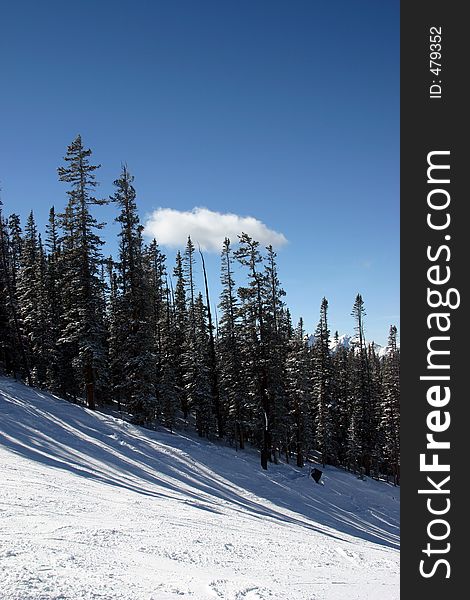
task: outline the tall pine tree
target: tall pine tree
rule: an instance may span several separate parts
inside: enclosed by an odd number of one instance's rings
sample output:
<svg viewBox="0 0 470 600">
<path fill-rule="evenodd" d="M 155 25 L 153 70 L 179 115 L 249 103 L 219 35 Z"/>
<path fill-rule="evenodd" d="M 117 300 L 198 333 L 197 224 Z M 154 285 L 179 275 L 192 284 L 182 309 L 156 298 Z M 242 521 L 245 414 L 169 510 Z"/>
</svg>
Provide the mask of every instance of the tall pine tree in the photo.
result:
<svg viewBox="0 0 470 600">
<path fill-rule="evenodd" d="M 60 342 L 62 346 L 67 348 L 69 356 L 73 356 L 73 363 L 77 388 L 74 393 L 84 390 L 88 407 L 94 410 L 96 402 L 96 393 L 103 381 L 106 356 L 106 334 L 104 320 L 104 309 L 102 301 L 101 260 L 101 247 L 103 243 L 96 231 L 103 228 L 103 224 L 96 221 L 91 212 L 93 206 L 102 205 L 107 201 L 97 199 L 94 195 L 94 190 L 97 185 L 95 172 L 100 166 L 90 164 L 91 149 L 85 149 L 79 134 L 68 148 L 65 158 L 66 165 L 58 168 L 59 180 L 69 184 L 67 209 L 62 216 L 63 239 L 63 251 L 62 262 L 64 271 L 63 294 L 68 299 L 64 307 L 63 321 Z"/>
<path fill-rule="evenodd" d="M 119 237 L 119 260 L 117 264 L 117 287 L 114 291 L 110 346 L 112 353 L 111 360 L 113 364 L 114 377 L 113 388 L 124 402 L 127 409 L 132 415 L 135 422 L 144 423 L 152 419 L 155 415 L 154 341 L 149 323 L 151 319 L 150 291 L 144 259 L 142 235 L 142 228 L 137 211 L 136 194 L 133 184 L 133 177 L 124 165 L 120 176 L 114 183 L 117 192 L 110 199 L 121 210 L 116 220 L 121 226 Z"/>
<path fill-rule="evenodd" d="M 391 326 L 388 341 L 387 353 L 383 360 L 383 395 L 382 418 L 382 425 L 384 429 L 385 441 L 385 446 L 384 451 L 387 462 L 387 467 L 391 472 L 393 479 L 395 485 L 399 484 L 400 480 L 400 352 L 397 343 L 397 330 L 396 326 Z"/>
<path fill-rule="evenodd" d="M 315 419 L 315 441 L 316 449 L 320 454 L 323 465 L 332 461 L 335 456 L 335 448 L 333 447 L 332 422 L 331 369 L 330 340 L 330 334 L 327 317 L 328 305 L 327 299 L 323 297 L 320 310 L 320 319 L 315 332 L 315 342 L 312 348 L 313 386 L 313 403 Z"/>
</svg>

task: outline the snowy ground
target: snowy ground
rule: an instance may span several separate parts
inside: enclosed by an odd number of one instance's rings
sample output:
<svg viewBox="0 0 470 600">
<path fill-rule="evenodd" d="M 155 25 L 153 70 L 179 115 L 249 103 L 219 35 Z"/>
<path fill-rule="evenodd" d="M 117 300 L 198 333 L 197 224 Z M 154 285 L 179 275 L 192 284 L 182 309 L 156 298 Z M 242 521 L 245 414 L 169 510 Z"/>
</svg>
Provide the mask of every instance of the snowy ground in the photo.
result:
<svg viewBox="0 0 470 600">
<path fill-rule="evenodd" d="M 145 431 L 109 416 L 91 412 L 0 377 L 0 599 L 5 600 L 171 600 L 185 596 L 194 600 L 390 600 L 399 598 L 399 489 L 369 480 L 361 481 L 352 475 L 332 468 L 325 471 L 323 487 L 307 477 L 307 472 L 288 465 L 270 465 L 268 473 L 260 470 L 255 452 L 242 453 L 184 435 Z"/>
</svg>

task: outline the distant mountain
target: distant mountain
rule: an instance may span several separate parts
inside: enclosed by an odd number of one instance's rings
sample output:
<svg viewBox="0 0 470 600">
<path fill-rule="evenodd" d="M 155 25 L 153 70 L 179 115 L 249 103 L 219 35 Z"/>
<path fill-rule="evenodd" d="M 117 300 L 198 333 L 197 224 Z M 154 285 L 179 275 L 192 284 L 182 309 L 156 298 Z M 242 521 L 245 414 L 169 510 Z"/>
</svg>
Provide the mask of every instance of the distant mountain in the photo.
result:
<svg viewBox="0 0 470 600">
<path fill-rule="evenodd" d="M 330 349 L 333 354 L 339 346 L 343 347 L 348 350 L 354 345 L 357 340 L 356 336 L 352 336 L 348 334 L 343 334 L 338 337 L 338 341 L 336 342 L 333 336 L 330 340 Z M 382 346 L 378 344 L 373 341 L 366 341 L 366 345 L 374 344 L 375 350 L 379 357 L 385 356 L 388 352 L 388 346 Z M 310 334 L 305 336 L 309 347 L 311 347 L 315 344 L 317 339 L 314 334 Z"/>
</svg>

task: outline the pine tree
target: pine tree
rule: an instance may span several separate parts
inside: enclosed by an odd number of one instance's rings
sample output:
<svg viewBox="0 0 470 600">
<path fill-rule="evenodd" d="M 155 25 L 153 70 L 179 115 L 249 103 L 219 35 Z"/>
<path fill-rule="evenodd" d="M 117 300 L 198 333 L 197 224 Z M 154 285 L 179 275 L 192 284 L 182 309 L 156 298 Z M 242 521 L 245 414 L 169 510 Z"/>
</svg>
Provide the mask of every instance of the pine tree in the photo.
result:
<svg viewBox="0 0 470 600">
<path fill-rule="evenodd" d="M 281 448 L 287 451 L 289 436 L 289 417 L 287 407 L 287 396 L 285 383 L 286 375 L 285 369 L 286 365 L 288 337 L 287 336 L 291 323 L 285 329 L 284 300 L 285 292 L 282 288 L 279 280 L 276 260 L 277 256 L 270 244 L 266 249 L 266 256 L 263 277 L 262 297 L 264 316 L 264 338 L 267 385 L 267 391 L 271 408 L 271 442 L 273 459 L 277 461 Z"/>
<path fill-rule="evenodd" d="M 364 321 L 365 311 L 363 297 L 358 293 L 353 306 L 352 315 L 355 320 L 355 326 L 356 338 L 354 348 L 354 357 L 352 361 L 352 383 L 354 387 L 354 408 L 352 424 L 355 438 L 353 457 L 358 467 L 364 470 L 365 474 L 369 476 L 371 472 L 374 439 L 373 422 L 373 403 L 370 367 L 365 343 L 364 328 Z"/>
<path fill-rule="evenodd" d="M 196 429 L 200 437 L 207 437 L 214 430 L 209 361 L 209 340 L 206 316 L 206 309 L 203 302 L 202 294 L 199 293 L 194 303 L 194 334 L 188 338 L 188 349 L 186 355 L 187 362 L 184 375 L 186 396 L 189 405 L 194 412 L 196 421 Z"/>
<path fill-rule="evenodd" d="M 220 396 L 219 375 L 217 365 L 217 360 L 214 333 L 214 325 L 212 319 L 212 314 L 210 298 L 207 275 L 203 252 L 199 250 L 202 264 L 205 288 L 207 317 L 208 321 L 208 332 L 209 340 L 208 359 L 209 375 L 211 387 L 212 407 L 217 426 L 217 432 L 219 439 L 225 435 L 225 423 L 222 409 Z"/>
<path fill-rule="evenodd" d="M 220 390 L 222 401 L 224 418 L 227 424 L 227 432 L 231 440 L 235 441 L 236 448 L 244 449 L 245 445 L 247 418 L 246 395 L 246 387 L 240 347 L 240 336 L 239 305 L 233 277 L 232 254 L 229 238 L 225 238 L 221 258 L 221 280 L 222 288 L 219 305 L 221 316 L 218 331 L 218 341 L 217 346 L 220 377 Z"/>
<path fill-rule="evenodd" d="M 60 325 L 62 317 L 62 312 L 61 289 L 62 280 L 60 267 L 61 263 L 61 255 L 59 239 L 59 228 L 54 206 L 50 208 L 49 219 L 46 228 L 45 251 L 45 301 L 49 316 L 48 320 L 47 345 L 49 357 L 47 371 L 47 387 L 55 392 L 61 392 L 61 383 L 60 370 L 63 359 L 60 353 L 59 339 L 60 335 Z"/>
<path fill-rule="evenodd" d="M 187 313 L 187 325 L 185 333 L 186 345 L 186 351 L 183 356 L 183 366 L 187 409 L 195 411 L 197 428 L 199 435 L 206 435 L 213 430 L 213 422 L 207 413 L 208 409 L 216 421 L 220 436 L 223 432 L 222 415 L 220 411 L 220 405 L 218 385 L 218 377 L 216 368 L 215 345 L 213 335 L 213 329 L 207 280 L 203 256 L 201 252 L 205 281 L 207 308 L 204 304 L 201 293 L 196 296 L 194 277 L 195 270 L 194 245 L 190 237 L 188 238 L 183 260 L 183 280 L 186 287 L 186 294 L 189 306 Z M 206 317 L 209 322 L 205 324 Z"/>
<path fill-rule="evenodd" d="M 323 466 L 327 463 L 333 462 L 336 457 L 336 450 L 333 446 L 332 424 L 331 369 L 330 341 L 327 316 L 328 304 L 327 299 L 323 297 L 320 312 L 320 319 L 315 332 L 315 343 L 312 348 L 313 382 L 313 396 L 315 420 L 315 440 L 316 448 L 321 454 Z"/>
<path fill-rule="evenodd" d="M 9 215 L 8 223 L 9 235 L 8 233 L 9 247 L 9 254 L 10 274 L 12 289 L 16 291 L 17 277 L 21 264 L 21 259 L 23 240 L 23 234 L 20 221 L 20 217 L 16 214 Z"/>
<path fill-rule="evenodd" d="M 58 302 L 60 306 L 57 343 L 58 361 L 57 366 L 59 391 L 62 396 L 75 402 L 82 391 L 83 377 L 82 371 L 83 367 L 78 358 L 80 333 L 84 327 L 77 302 L 77 297 L 74 296 L 75 290 L 79 290 L 79 271 L 74 268 L 78 261 L 78 246 L 75 220 L 71 206 L 67 205 L 64 212 L 60 217 L 61 235 L 58 240 L 58 244 L 61 250 L 57 255 L 55 266 L 58 277 Z"/>
<path fill-rule="evenodd" d="M 76 381 L 73 392 L 77 393 L 80 389 L 85 389 L 87 404 L 90 409 L 95 409 L 95 393 L 102 383 L 106 354 L 106 336 L 102 298 L 102 285 L 100 275 L 102 259 L 100 249 L 103 243 L 95 231 L 103 228 L 103 224 L 97 222 L 90 212 L 91 207 L 104 204 L 108 201 L 97 199 L 92 193 L 97 184 L 94 171 L 100 166 L 90 164 L 91 150 L 84 148 L 81 137 L 77 137 L 67 149 L 65 158 L 66 166 L 59 167 L 58 172 L 60 181 L 70 184 L 70 189 L 67 193 L 69 198 L 66 210 L 62 217 L 63 239 L 62 237 L 64 278 L 63 295 L 68 299 L 64 304 L 63 325 L 59 342 L 67 350 L 64 354 L 72 355 Z"/>
<path fill-rule="evenodd" d="M 167 274 L 166 276 L 165 256 L 161 251 L 155 239 L 148 245 L 144 247 L 143 254 L 144 266 L 148 283 L 149 303 L 150 309 L 149 322 L 152 333 L 155 356 L 155 380 L 158 386 L 161 375 L 164 346 L 165 329 L 167 326 L 167 312 L 166 301 L 168 297 L 168 290 L 166 284 Z"/>
<path fill-rule="evenodd" d="M 20 369 L 20 361 L 19 348 L 17 334 L 17 330 L 13 313 L 13 295 L 14 295 L 11 271 L 12 267 L 11 263 L 10 246 L 8 226 L 7 220 L 3 218 L 2 207 L 3 205 L 0 199 L 0 369 L 4 370 L 7 374 L 11 374 L 15 375 Z"/>
<path fill-rule="evenodd" d="M 382 364 L 380 359 L 377 353 L 375 343 L 368 344 L 367 351 L 368 362 L 370 377 L 370 406 L 369 411 L 370 417 L 369 438 L 371 461 L 371 474 L 374 474 L 377 479 L 379 479 L 383 462 L 384 434 L 384 430 L 382 425 L 383 419 L 382 411 L 383 399 Z"/>
<path fill-rule="evenodd" d="M 240 311 L 242 318 L 242 354 L 244 358 L 244 368 L 247 375 L 248 393 L 251 399 L 251 418 L 257 432 L 256 441 L 261 444 L 261 468 L 267 469 L 268 460 L 272 460 L 272 402 L 268 393 L 268 382 L 266 358 L 267 354 L 266 341 L 265 318 L 263 300 L 263 292 L 264 278 L 256 266 L 263 261 L 259 251 L 259 243 L 243 232 L 239 239 L 239 248 L 233 255 L 248 272 L 248 286 L 239 288 L 238 293 L 241 303 Z"/>
<path fill-rule="evenodd" d="M 134 421 L 138 423 L 146 423 L 154 417 L 155 382 L 154 373 L 154 341 L 149 324 L 151 319 L 150 288 L 144 261 L 142 234 L 142 228 L 137 211 L 136 194 L 133 184 L 133 178 L 126 166 L 123 166 L 120 178 L 114 181 L 116 191 L 110 200 L 119 207 L 120 212 L 116 220 L 121 226 L 119 237 L 119 260 L 117 264 L 117 287 L 114 291 L 110 347 L 112 351 L 111 361 L 114 365 L 114 376 L 113 388 L 124 402 L 128 411 L 132 414 Z"/>
<path fill-rule="evenodd" d="M 161 338 L 162 345 L 161 354 L 161 364 L 160 375 L 158 381 L 158 385 L 160 404 L 161 418 L 166 427 L 172 431 L 175 425 L 177 413 L 181 406 L 181 400 L 183 391 L 178 379 L 179 374 L 177 370 L 179 363 L 180 356 L 175 342 L 176 338 L 176 322 L 170 300 L 170 296 L 168 286 L 166 286 L 166 298 L 164 306 L 164 310 L 165 320 Z"/>
<path fill-rule="evenodd" d="M 121 385 L 123 378 L 124 361 L 120 350 L 122 346 L 126 341 L 126 337 L 127 331 L 120 328 L 124 320 L 123 305 L 119 296 L 120 292 L 119 289 L 117 264 L 111 256 L 107 259 L 106 264 L 108 283 L 107 317 L 108 329 L 108 375 L 110 380 L 111 394 L 111 401 L 116 403 L 120 413 L 127 408 L 127 404 L 123 388 Z"/>
<path fill-rule="evenodd" d="M 150 326 L 154 342 L 155 356 L 154 364 L 157 418 L 169 429 L 173 430 L 181 401 L 182 390 L 177 381 L 177 366 L 180 359 L 175 344 L 176 337 L 174 312 L 171 302 L 165 263 L 166 258 L 159 248 L 157 243 L 154 239 L 145 250 L 144 254 L 147 273 L 147 278 L 149 282 Z"/>
<path fill-rule="evenodd" d="M 1 324 L 4 334 L 4 338 L 1 345 L 6 371 L 16 377 L 20 375 L 26 377 L 28 384 L 32 386 L 32 381 L 26 346 L 19 313 L 17 284 L 22 242 L 19 217 L 12 215 L 8 223 L 3 217 L 1 200 L 0 202 L 0 289 L 2 296 L 0 314 Z"/>
<path fill-rule="evenodd" d="M 312 445 L 312 433 L 309 404 L 311 393 L 310 360 L 304 332 L 303 320 L 301 319 L 289 342 L 286 363 L 286 381 L 290 427 L 288 454 L 292 445 L 294 447 L 297 467 L 303 467 L 307 451 Z"/>
<path fill-rule="evenodd" d="M 177 389 L 180 391 L 180 403 L 184 419 L 187 420 L 191 407 L 185 389 L 185 371 L 188 361 L 186 356 L 188 349 L 187 343 L 188 335 L 188 313 L 186 293 L 186 283 L 184 275 L 182 256 L 178 250 L 176 257 L 176 263 L 173 274 L 176 279 L 176 285 L 174 293 L 174 348 L 176 361 L 175 365 Z"/>
<path fill-rule="evenodd" d="M 333 445 L 336 450 L 337 460 L 338 464 L 342 465 L 349 468 L 348 460 L 349 440 L 351 433 L 351 426 L 353 400 L 351 396 L 350 357 L 350 352 L 344 345 L 339 342 L 339 336 L 337 330 L 335 334 L 334 351 L 332 355 L 332 376 L 331 387 L 332 407 L 333 411 L 332 418 L 332 435 Z"/>
<path fill-rule="evenodd" d="M 190 236 L 188 236 L 187 242 L 183 258 L 183 270 L 184 282 L 186 286 L 186 295 L 188 299 L 189 307 L 188 314 L 189 326 L 188 332 L 190 335 L 194 335 L 195 327 L 195 317 L 194 313 L 195 307 L 195 287 L 194 278 L 195 260 L 194 256 L 195 248 Z"/>
<path fill-rule="evenodd" d="M 47 373 L 49 364 L 51 359 L 49 334 L 50 326 L 50 317 L 46 286 L 46 260 L 41 240 L 38 234 L 33 214 L 31 211 L 26 224 L 24 237 L 22 241 L 20 263 L 17 279 L 17 296 L 22 333 L 25 341 L 25 350 L 31 370 L 32 381 L 37 386 L 44 387 L 48 381 Z"/>
<path fill-rule="evenodd" d="M 397 345 L 397 327 L 392 325 L 390 328 L 387 351 L 388 351 L 383 360 L 383 394 L 382 423 L 385 438 L 384 445 L 384 451 L 388 469 L 390 469 L 395 486 L 400 483 L 400 352 Z"/>
<path fill-rule="evenodd" d="M 10 326 L 8 309 L 7 261 L 6 259 L 7 255 L 6 233 L 4 229 L 5 226 L 0 205 L 0 372 L 10 373 L 12 370 L 12 359 L 14 340 Z"/>
</svg>

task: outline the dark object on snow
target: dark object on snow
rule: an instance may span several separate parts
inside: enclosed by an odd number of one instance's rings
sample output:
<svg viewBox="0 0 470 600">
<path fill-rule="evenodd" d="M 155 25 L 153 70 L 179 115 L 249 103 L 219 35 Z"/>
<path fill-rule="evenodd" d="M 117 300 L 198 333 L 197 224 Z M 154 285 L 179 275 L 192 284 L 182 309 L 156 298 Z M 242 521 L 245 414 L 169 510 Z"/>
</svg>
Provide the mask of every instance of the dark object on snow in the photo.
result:
<svg viewBox="0 0 470 600">
<path fill-rule="evenodd" d="M 314 479 L 316 483 L 319 483 L 322 473 L 322 471 L 316 468 L 315 467 L 311 473 L 312 478 Z"/>
</svg>

